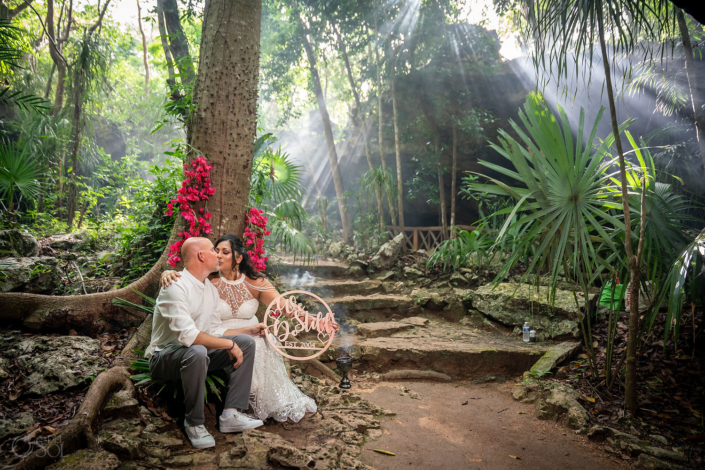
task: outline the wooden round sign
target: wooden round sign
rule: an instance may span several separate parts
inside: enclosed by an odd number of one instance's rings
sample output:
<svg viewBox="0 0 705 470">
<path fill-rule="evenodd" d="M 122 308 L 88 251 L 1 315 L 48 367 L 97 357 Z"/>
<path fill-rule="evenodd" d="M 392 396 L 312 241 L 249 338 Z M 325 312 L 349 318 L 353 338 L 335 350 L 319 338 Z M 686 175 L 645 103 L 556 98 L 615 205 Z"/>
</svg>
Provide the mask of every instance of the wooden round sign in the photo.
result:
<svg viewBox="0 0 705 470">
<path fill-rule="evenodd" d="M 337 325 L 333 313 L 328 305 L 319 297 L 314 294 L 304 291 L 290 291 L 280 295 L 269 304 L 264 316 L 264 323 L 268 332 L 266 336 L 269 343 L 279 354 L 292 360 L 302 361 L 318 357 L 328 349 L 334 340 L 335 332 L 333 325 Z M 315 315 L 310 314 L 296 299 L 295 294 L 308 295 L 324 306 L 324 312 L 320 311 Z M 300 333 L 315 331 L 317 341 L 300 341 L 296 338 Z M 288 354 L 285 349 L 312 351 L 313 354 L 301 357 Z"/>
</svg>

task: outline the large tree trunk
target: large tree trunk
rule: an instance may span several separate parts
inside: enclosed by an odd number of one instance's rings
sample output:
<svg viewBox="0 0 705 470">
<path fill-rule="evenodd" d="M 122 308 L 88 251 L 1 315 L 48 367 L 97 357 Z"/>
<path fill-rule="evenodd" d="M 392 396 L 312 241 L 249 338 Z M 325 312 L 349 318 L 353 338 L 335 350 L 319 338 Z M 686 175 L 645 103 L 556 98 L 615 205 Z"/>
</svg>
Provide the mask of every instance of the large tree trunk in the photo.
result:
<svg viewBox="0 0 705 470">
<path fill-rule="evenodd" d="M 452 129 L 452 172 L 451 195 L 450 233 L 450 239 L 454 239 L 456 236 L 455 230 L 456 212 L 456 189 L 457 167 L 457 122 L 454 116 L 453 118 Z"/>
<path fill-rule="evenodd" d="M 638 309 L 640 286 L 640 270 L 638 258 L 635 256 L 632 245 L 631 222 L 625 161 L 620 137 L 613 92 L 609 62 L 606 49 L 602 5 L 601 1 L 597 6 L 598 31 L 603 62 L 611 120 L 616 147 L 619 158 L 620 175 L 622 190 L 622 199 L 625 229 L 625 244 L 628 263 L 630 271 L 630 303 L 629 326 L 627 349 L 625 392 L 625 406 L 634 413 L 638 407 L 637 398 L 636 356 L 638 343 L 639 325 L 639 313 Z M 645 219 L 642 213 L 642 226 L 646 223 Z"/>
<path fill-rule="evenodd" d="M 298 10 L 298 6 L 296 1 L 294 1 L 295 14 L 302 29 L 302 42 L 307 55 L 314 91 L 322 120 L 328 149 L 328 153 L 335 187 L 344 235 L 346 242 L 350 241 L 352 235 L 345 201 L 344 200 L 344 187 L 338 164 L 338 160 L 332 128 L 318 72 L 316 56 L 308 38 L 308 31 Z"/>
<path fill-rule="evenodd" d="M 400 141 L 400 132 L 398 122 L 396 84 L 394 58 L 394 52 L 390 45 L 391 61 L 392 61 L 391 70 L 391 80 L 393 111 L 393 116 L 395 143 L 396 162 L 397 184 L 398 218 L 399 230 L 403 233 L 404 227 L 403 189 Z"/>
<path fill-rule="evenodd" d="M 353 120 L 358 132 L 362 133 L 365 153 L 368 165 L 372 173 L 375 169 L 368 140 L 367 126 L 364 120 L 360 117 L 361 107 L 359 96 L 353 75 L 345 44 L 341 35 L 337 29 L 335 29 L 338 41 L 339 49 L 342 55 L 348 79 L 353 95 L 355 102 L 355 107 L 353 111 Z M 375 185 L 375 193 L 377 205 L 378 219 L 379 230 L 384 230 L 384 215 L 382 189 L 378 181 Z"/>
<path fill-rule="evenodd" d="M 200 63 L 203 72 L 199 75 L 194 95 L 194 103 L 198 112 L 193 115 L 189 125 L 188 140 L 190 144 L 208 154 L 214 167 L 210 174 L 216 193 L 211 197 L 209 209 L 214 214 L 212 239 L 226 233 L 242 234 L 244 228 L 256 123 L 256 105 L 259 58 L 261 3 L 229 0 L 210 0 L 205 8 Z M 129 312 L 112 304 L 112 298 L 121 298 L 140 305 L 143 299 L 134 290 L 155 297 L 160 275 L 168 257 L 168 247 L 149 272 L 125 288 L 116 291 L 79 296 L 50 296 L 16 293 L 0 294 L 0 320 L 21 322 L 29 329 L 67 330 L 71 328 L 89 333 L 100 332 L 111 326 L 139 325 L 146 315 Z M 183 220 L 178 218 L 166 247 L 176 242 L 178 232 L 183 230 Z"/>
<path fill-rule="evenodd" d="M 689 89 L 694 115 L 696 134 L 704 170 L 705 170 L 705 113 L 703 110 L 703 101 L 700 96 L 697 88 L 699 82 L 697 72 L 693 59 L 693 50 L 690 39 L 689 33 L 684 15 L 683 10 L 676 8 L 676 13 L 684 50 L 685 58 L 685 68 L 688 81 Z"/>
<path fill-rule="evenodd" d="M 376 77 L 377 87 L 378 115 L 378 144 L 382 170 L 386 176 L 387 170 L 383 146 L 383 121 L 382 98 L 381 70 L 379 53 L 378 49 L 379 45 L 375 42 L 374 46 L 375 50 Z M 393 198 L 389 187 L 385 186 L 389 207 L 391 221 L 393 226 L 397 226 L 396 210 L 395 210 Z M 375 13 L 375 38 L 378 36 L 377 17 Z"/>
<path fill-rule="evenodd" d="M 243 235 L 250 185 L 250 179 L 257 120 L 257 89 L 259 68 L 261 1 L 211 0 L 206 4 L 199 60 L 199 73 L 196 80 L 193 100 L 196 107 L 189 120 L 188 133 L 188 143 L 200 153 L 206 155 L 213 166 L 211 178 L 217 190 L 207 203 L 212 216 L 213 233 L 209 237 L 214 240 L 225 234 Z"/>
<path fill-rule="evenodd" d="M 139 29 L 141 34 L 143 50 L 143 59 L 145 70 L 145 85 L 144 92 L 146 98 L 149 92 L 149 86 L 150 76 L 149 65 L 147 55 L 147 48 L 146 37 L 143 29 L 141 15 L 141 9 L 140 5 L 139 0 L 137 0 L 138 20 Z"/>
<path fill-rule="evenodd" d="M 159 0 L 162 4 L 164 19 L 168 33 L 168 41 L 170 46 L 170 50 L 180 74 L 182 83 L 187 86 L 192 85 L 195 77 L 195 72 L 189 50 L 188 40 L 185 35 L 182 28 L 177 4 L 176 0 Z"/>
</svg>

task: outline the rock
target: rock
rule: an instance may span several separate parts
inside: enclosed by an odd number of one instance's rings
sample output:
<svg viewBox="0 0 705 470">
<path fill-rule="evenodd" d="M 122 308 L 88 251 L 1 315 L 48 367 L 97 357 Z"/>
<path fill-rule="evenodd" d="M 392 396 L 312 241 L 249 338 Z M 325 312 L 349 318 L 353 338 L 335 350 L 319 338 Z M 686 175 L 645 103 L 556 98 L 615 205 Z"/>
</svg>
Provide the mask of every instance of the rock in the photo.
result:
<svg viewBox="0 0 705 470">
<path fill-rule="evenodd" d="M 403 319 L 399 322 L 404 323 L 406 323 L 415 326 L 426 326 L 429 322 L 430 321 L 426 318 L 420 317 L 410 317 Z"/>
<path fill-rule="evenodd" d="M 91 338 L 79 336 L 47 337 L 39 336 L 18 343 L 17 348 L 20 355 L 16 360 L 26 375 L 25 381 L 30 387 L 26 393 L 41 395 L 70 388 L 87 383 L 91 376 L 96 376 L 108 363 L 102 356 L 100 341 Z"/>
<path fill-rule="evenodd" d="M 134 418 L 132 419 L 120 419 L 109 422 L 105 424 L 98 434 L 102 447 L 118 456 L 122 460 L 136 460 L 144 457 L 144 450 L 145 442 L 141 437 L 142 427 L 139 419 Z"/>
<path fill-rule="evenodd" d="M 685 470 L 686 467 L 679 465 L 667 462 L 642 452 L 639 456 L 635 465 L 636 468 L 650 470 Z"/>
<path fill-rule="evenodd" d="M 468 281 L 463 275 L 458 272 L 454 272 L 451 276 L 449 280 L 450 284 L 452 285 L 460 287 L 464 287 L 468 285 Z"/>
<path fill-rule="evenodd" d="M 0 441 L 10 436 L 16 436 L 24 433 L 32 427 L 34 423 L 32 414 L 29 412 L 20 413 L 20 417 L 15 419 L 0 419 Z"/>
<path fill-rule="evenodd" d="M 68 251 L 73 250 L 74 246 L 75 246 L 81 243 L 81 240 L 73 237 L 72 234 L 66 234 L 62 235 L 56 235 L 49 238 L 49 243 L 51 247 L 56 250 Z"/>
<path fill-rule="evenodd" d="M 659 447 L 650 446 L 646 443 L 634 435 L 628 434 L 612 428 L 600 426 L 593 426 L 587 434 L 588 439 L 595 441 L 606 441 L 611 445 L 620 449 L 632 455 L 640 455 L 647 454 L 658 459 L 665 459 L 680 462 L 687 462 L 687 457 L 682 453 L 671 450 L 663 449 Z M 670 467 L 654 467 L 657 468 L 672 468 Z M 643 467 L 647 469 L 652 467 Z"/>
<path fill-rule="evenodd" d="M 403 234 L 400 233 L 391 240 L 380 247 L 380 248 L 376 255 L 370 260 L 369 265 L 373 270 L 378 271 L 389 270 L 397 261 L 403 248 L 404 242 Z"/>
<path fill-rule="evenodd" d="M 365 270 L 365 269 L 358 265 L 354 265 L 349 268 L 349 273 L 350 277 L 357 278 L 363 277 L 367 274 Z"/>
<path fill-rule="evenodd" d="M 362 323 L 357 326 L 357 334 L 361 337 L 365 338 L 388 337 L 394 333 L 404 331 L 413 328 L 412 324 L 400 322 L 374 322 L 370 323 Z"/>
<path fill-rule="evenodd" d="M 664 445 L 668 445 L 668 439 L 663 436 L 655 434 L 652 434 L 648 437 L 655 441 L 659 443 Z"/>
<path fill-rule="evenodd" d="M 424 273 L 416 268 L 405 266 L 403 269 L 404 276 L 408 279 L 417 279 L 424 276 Z"/>
<path fill-rule="evenodd" d="M 332 243 L 328 249 L 328 255 L 333 258 L 339 258 L 344 251 L 345 251 L 346 243 L 343 241 L 338 241 L 340 242 L 336 242 Z"/>
<path fill-rule="evenodd" d="M 88 233 L 85 229 L 82 229 L 75 232 L 71 233 L 71 236 L 76 239 L 84 241 L 88 239 L 89 239 L 90 235 Z"/>
<path fill-rule="evenodd" d="M 530 371 L 533 376 L 541 376 L 549 372 L 559 364 L 572 356 L 577 351 L 580 346 L 580 342 L 563 342 L 551 347 L 532 367 Z"/>
<path fill-rule="evenodd" d="M 132 392 L 128 390 L 121 390 L 113 395 L 109 400 L 101 412 L 101 416 L 105 419 L 113 417 L 120 417 L 124 418 L 130 416 L 136 415 L 139 407 L 139 403 L 133 396 Z"/>
<path fill-rule="evenodd" d="M 215 453 L 209 452 L 197 452 L 199 453 L 176 455 L 163 462 L 166 465 L 170 467 L 187 467 L 191 468 L 209 465 L 213 464 L 217 457 Z"/>
<path fill-rule="evenodd" d="M 120 462 L 114 454 L 104 451 L 94 451 L 83 449 L 71 454 L 65 456 L 59 461 L 47 467 L 47 470 L 59 470 L 63 469 L 70 470 L 80 469 L 83 470 L 113 470 L 120 467 Z"/>
<path fill-rule="evenodd" d="M 537 294 L 535 286 L 526 284 L 500 283 L 495 286 L 487 285 L 478 288 L 474 293 L 472 299 L 473 307 L 494 320 L 506 325 L 515 327 L 515 334 L 520 334 L 523 323 L 529 321 L 532 328 L 537 331 L 537 341 L 565 337 L 572 337 L 576 338 L 580 337 L 579 321 L 582 313 L 577 310 L 572 291 L 557 290 L 555 302 L 552 308 L 546 297 L 548 290 L 543 286 Z M 596 294 L 590 293 L 589 298 L 591 302 L 595 302 L 597 298 Z M 534 312 L 532 316 L 532 307 Z"/>
<path fill-rule="evenodd" d="M 37 241 L 32 235 L 27 232 L 13 229 L 7 230 L 0 230 L 0 258 L 9 257 L 35 257 L 39 255 L 40 251 L 40 247 Z"/>
<path fill-rule="evenodd" d="M 3 260 L 3 266 L 2 271 L 6 277 L 0 279 L 0 292 L 15 292 L 19 291 L 27 293 L 40 294 L 51 294 L 58 286 L 61 279 L 57 269 L 58 259 L 51 257 L 28 257 L 24 258 L 8 258 Z"/>
<path fill-rule="evenodd" d="M 522 401 L 527 401 L 534 400 L 536 417 L 543 420 L 554 420 L 558 421 L 567 417 L 567 423 L 571 428 L 580 430 L 586 427 L 589 421 L 589 415 L 578 401 L 580 394 L 568 386 L 561 384 L 556 387 L 549 390 L 550 394 L 545 400 L 535 393 L 540 389 L 526 385 L 521 388 L 515 388 L 513 395 L 515 399 Z"/>
<path fill-rule="evenodd" d="M 393 271 L 387 271 L 375 277 L 376 280 L 385 281 L 392 280 L 396 275 L 397 274 Z"/>
<path fill-rule="evenodd" d="M 533 382 L 525 382 L 517 385 L 513 387 L 512 394 L 513 398 L 518 401 L 525 403 L 534 403 L 540 396 L 540 392 L 544 389 L 539 383 Z"/>
</svg>

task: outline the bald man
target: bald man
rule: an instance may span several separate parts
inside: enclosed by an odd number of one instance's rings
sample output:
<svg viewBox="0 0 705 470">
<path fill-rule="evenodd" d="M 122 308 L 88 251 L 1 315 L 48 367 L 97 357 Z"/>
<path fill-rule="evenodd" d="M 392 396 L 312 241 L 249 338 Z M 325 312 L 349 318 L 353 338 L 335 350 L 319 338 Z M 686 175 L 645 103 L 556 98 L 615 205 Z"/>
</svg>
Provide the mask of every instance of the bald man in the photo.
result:
<svg viewBox="0 0 705 470">
<path fill-rule="evenodd" d="M 192 237 L 186 240 L 181 249 L 181 255 L 184 265 L 180 281 L 161 289 L 154 308 L 151 342 L 145 353 L 153 379 L 166 381 L 181 380 L 184 392 L 185 419 L 184 424 L 185 432 L 194 448 L 215 447 L 215 441 L 204 426 L 204 394 L 207 372 L 232 366 L 224 410 L 219 419 L 219 432 L 238 432 L 262 426 L 263 422 L 246 417 L 240 410 L 247 410 L 249 399 L 255 352 L 254 336 L 261 334 L 263 326 L 257 325 L 237 330 L 223 330 L 220 325 L 220 315 L 212 313 L 228 306 L 220 298 L 217 290 L 208 279 L 209 274 L 218 270 L 218 256 L 211 241 L 205 238 Z M 224 334 L 220 338 L 213 334 Z"/>
</svg>

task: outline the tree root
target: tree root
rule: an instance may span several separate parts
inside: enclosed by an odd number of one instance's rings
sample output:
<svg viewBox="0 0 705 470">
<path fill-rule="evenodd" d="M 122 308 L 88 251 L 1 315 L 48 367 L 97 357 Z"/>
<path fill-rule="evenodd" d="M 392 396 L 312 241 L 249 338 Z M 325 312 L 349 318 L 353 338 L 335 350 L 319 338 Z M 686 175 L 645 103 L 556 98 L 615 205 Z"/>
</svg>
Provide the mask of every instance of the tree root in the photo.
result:
<svg viewBox="0 0 705 470">
<path fill-rule="evenodd" d="M 380 375 L 380 380 L 385 381 L 409 379 L 434 380 L 444 382 L 449 382 L 453 379 L 445 374 L 433 371 L 409 370 L 396 370 L 381 374 Z"/>
<path fill-rule="evenodd" d="M 93 294 L 69 296 L 55 296 L 20 293 L 0 293 L 0 304 L 4 305 L 0 312 L 0 320 L 7 322 L 21 322 L 25 328 L 36 331 L 46 329 L 65 331 L 72 328 L 85 334 L 95 335 L 113 327 L 121 328 L 138 325 L 147 316 L 142 313 L 135 313 L 112 304 L 112 298 L 121 298 L 137 304 L 142 304 L 142 299 L 134 290 L 153 296 L 158 290 L 159 279 L 168 257 L 168 249 L 165 249 L 159 260 L 144 276 L 127 286 L 119 290 Z M 166 247 L 175 241 L 177 229 L 176 225 Z"/>
<path fill-rule="evenodd" d="M 119 387 L 134 391 L 134 387 L 126 369 L 122 367 L 114 367 L 99 374 L 91 385 L 78 411 L 69 424 L 50 441 L 45 445 L 43 449 L 61 449 L 61 452 L 49 451 L 36 451 L 13 467 L 18 470 L 31 470 L 44 468 L 57 460 L 63 455 L 67 455 L 86 447 L 93 449 L 99 447 L 93 431 L 93 423 L 112 392 Z"/>
</svg>

